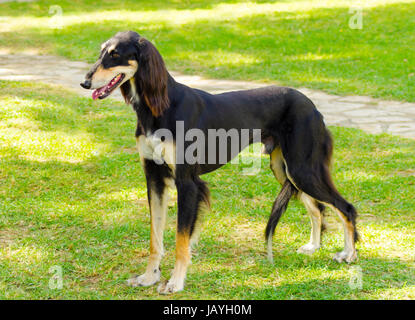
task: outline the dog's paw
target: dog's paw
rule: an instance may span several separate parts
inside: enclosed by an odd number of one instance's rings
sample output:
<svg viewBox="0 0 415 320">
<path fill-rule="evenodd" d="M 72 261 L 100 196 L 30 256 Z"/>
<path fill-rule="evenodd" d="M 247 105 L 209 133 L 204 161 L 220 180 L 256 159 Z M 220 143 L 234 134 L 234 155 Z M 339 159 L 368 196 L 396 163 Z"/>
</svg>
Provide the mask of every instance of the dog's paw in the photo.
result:
<svg viewBox="0 0 415 320">
<path fill-rule="evenodd" d="M 183 281 L 175 281 L 172 279 L 171 279 L 167 282 L 161 283 L 158 287 L 157 291 L 158 289 L 159 294 L 163 294 L 165 295 L 174 293 L 180 291 L 182 291 L 184 287 L 184 285 Z"/>
<path fill-rule="evenodd" d="M 303 247 L 298 248 L 297 253 L 305 254 L 310 255 L 314 253 L 315 251 L 319 249 L 319 246 L 313 245 L 312 243 L 308 243 L 308 244 L 301 246 Z"/>
<path fill-rule="evenodd" d="M 132 287 L 146 286 L 150 286 L 155 284 L 160 281 L 160 270 L 155 270 L 154 272 L 150 273 L 145 273 L 142 275 L 133 277 L 127 280 L 127 285 L 128 285 Z"/>
<path fill-rule="evenodd" d="M 357 254 L 355 250 L 351 251 L 342 251 L 335 254 L 333 258 L 336 261 L 340 263 L 344 262 L 348 263 L 352 263 L 353 261 L 357 260 Z"/>
</svg>

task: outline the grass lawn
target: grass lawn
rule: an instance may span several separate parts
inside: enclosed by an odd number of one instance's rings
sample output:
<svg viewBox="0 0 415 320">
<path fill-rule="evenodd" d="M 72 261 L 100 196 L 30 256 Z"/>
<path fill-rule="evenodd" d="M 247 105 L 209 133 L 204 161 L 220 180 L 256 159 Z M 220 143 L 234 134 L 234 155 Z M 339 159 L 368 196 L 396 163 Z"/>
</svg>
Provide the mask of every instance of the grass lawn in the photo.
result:
<svg viewBox="0 0 415 320">
<path fill-rule="evenodd" d="M 41 0 L 36 2 L 0 4 L 0 49 L 15 51 L 37 48 L 41 52 L 61 55 L 72 59 L 93 62 L 97 56 L 100 44 L 118 31 L 128 29 L 137 31 L 155 43 L 165 59 L 170 69 L 212 77 L 266 81 L 292 86 L 301 86 L 322 89 L 328 92 L 339 94 L 369 95 L 382 98 L 415 101 L 415 24 L 415 1 L 401 0 L 371 0 L 361 1 L 363 10 L 363 29 L 353 29 L 349 28 L 349 21 L 355 13 L 348 10 L 356 5 L 356 1 L 330 0 L 257 1 L 217 0 L 208 1 L 194 0 L 117 1 L 111 0 L 96 1 L 88 0 Z M 51 18 L 61 11 L 52 11 L 57 4 L 62 10 L 62 15 Z"/>
<path fill-rule="evenodd" d="M 0 299 L 22 298 L 47 299 L 160 299 L 155 288 L 129 288 L 124 281 L 131 275 L 143 272 L 147 261 L 150 229 L 144 177 L 135 148 L 135 116 L 131 108 L 113 100 L 97 101 L 79 97 L 60 88 L 37 84 L 0 81 Z M 415 273 L 414 264 L 415 242 L 415 175 L 415 141 L 384 135 L 368 135 L 359 130 L 331 127 L 335 140 L 334 179 L 340 190 L 358 209 L 360 214 L 359 225 L 362 241 L 358 246 L 360 260 L 352 265 L 336 264 L 331 256 L 343 246 L 343 238 L 340 223 L 331 211 L 328 215 L 329 229 L 323 237 L 323 248 L 311 257 L 295 253 L 296 249 L 308 241 L 310 227 L 305 209 L 296 201 L 292 201 L 277 230 L 274 242 L 275 265 L 267 263 L 263 234 L 273 201 L 280 188 L 269 169 L 269 159 L 264 156 L 260 174 L 253 176 L 239 175 L 239 166 L 229 165 L 206 176 L 212 195 L 212 212 L 207 215 L 200 241 L 190 267 L 185 291 L 166 298 L 211 299 L 370 299 L 415 298 Z M 167 279 L 174 264 L 175 206 L 173 201 L 169 211 L 165 237 L 166 255 L 162 265 L 162 278 Z M 49 289 L 50 267 L 63 267 L 63 289 Z M 362 271 L 362 289 L 350 287 L 349 281 L 357 269 Z"/>
</svg>

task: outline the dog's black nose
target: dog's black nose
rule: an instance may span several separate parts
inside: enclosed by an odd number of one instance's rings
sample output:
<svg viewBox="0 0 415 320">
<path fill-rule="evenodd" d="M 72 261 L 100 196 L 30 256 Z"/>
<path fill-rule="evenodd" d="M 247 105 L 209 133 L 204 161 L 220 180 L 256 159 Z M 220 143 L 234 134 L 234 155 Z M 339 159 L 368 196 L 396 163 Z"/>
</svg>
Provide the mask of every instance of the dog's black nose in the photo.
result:
<svg viewBox="0 0 415 320">
<path fill-rule="evenodd" d="M 90 89 L 91 87 L 91 82 L 90 80 L 86 80 L 82 83 L 80 83 L 81 87 L 85 88 L 86 89 Z"/>
</svg>

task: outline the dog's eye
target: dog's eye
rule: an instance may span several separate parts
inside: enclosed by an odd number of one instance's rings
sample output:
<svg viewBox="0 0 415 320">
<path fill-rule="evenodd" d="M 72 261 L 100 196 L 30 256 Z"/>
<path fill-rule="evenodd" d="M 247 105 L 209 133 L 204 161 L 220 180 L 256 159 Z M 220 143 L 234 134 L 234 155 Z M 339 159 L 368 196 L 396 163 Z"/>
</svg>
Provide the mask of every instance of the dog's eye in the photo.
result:
<svg viewBox="0 0 415 320">
<path fill-rule="evenodd" d="M 110 56 L 113 58 L 119 58 L 120 56 L 117 52 L 113 51 L 110 53 Z"/>
</svg>

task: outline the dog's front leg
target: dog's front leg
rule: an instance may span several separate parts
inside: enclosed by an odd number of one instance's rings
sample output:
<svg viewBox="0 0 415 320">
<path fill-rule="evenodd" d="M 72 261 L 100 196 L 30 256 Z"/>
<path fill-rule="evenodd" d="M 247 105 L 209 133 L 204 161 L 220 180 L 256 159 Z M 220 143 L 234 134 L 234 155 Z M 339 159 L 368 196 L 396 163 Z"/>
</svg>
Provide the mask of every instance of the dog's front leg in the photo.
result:
<svg viewBox="0 0 415 320">
<path fill-rule="evenodd" d="M 191 256 L 190 251 L 190 240 L 197 218 L 198 208 L 200 200 L 198 187 L 194 181 L 179 182 L 176 180 L 177 193 L 178 199 L 177 231 L 176 234 L 176 259 L 174 268 L 170 280 L 166 283 L 162 283 L 158 288 L 159 293 L 164 294 L 168 294 L 183 290 L 186 275 Z"/>
<path fill-rule="evenodd" d="M 127 284 L 134 287 L 141 286 L 150 286 L 160 281 L 160 263 L 164 252 L 163 243 L 163 235 L 166 217 L 168 201 L 168 188 L 169 178 L 163 171 L 167 172 L 165 168 L 149 160 L 145 160 L 144 166 L 146 174 L 148 198 L 150 209 L 151 222 L 150 245 L 150 252 L 149 261 L 145 273 L 139 276 L 134 277 L 128 280 Z"/>
</svg>

